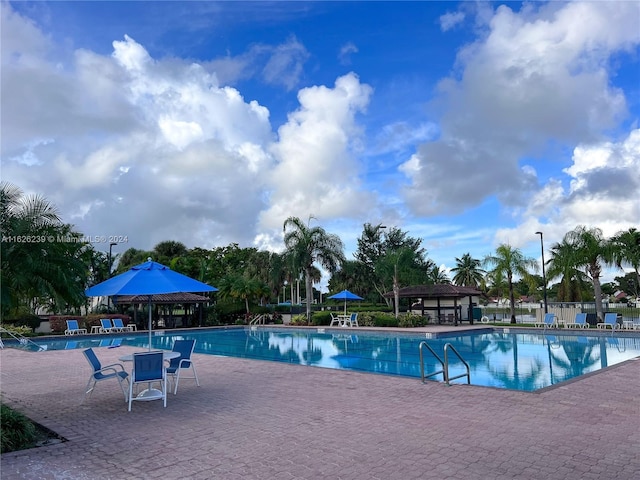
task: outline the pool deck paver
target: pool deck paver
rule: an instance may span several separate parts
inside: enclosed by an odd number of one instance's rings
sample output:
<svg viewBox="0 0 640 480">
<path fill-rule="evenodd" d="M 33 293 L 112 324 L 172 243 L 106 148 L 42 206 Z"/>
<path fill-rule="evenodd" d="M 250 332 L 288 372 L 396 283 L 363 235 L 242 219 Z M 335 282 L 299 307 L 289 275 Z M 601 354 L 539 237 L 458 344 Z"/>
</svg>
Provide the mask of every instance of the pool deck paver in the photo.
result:
<svg viewBox="0 0 640 480">
<path fill-rule="evenodd" d="M 6 348 L 0 352 L 0 389 L 3 401 L 69 440 L 62 443 L 0 456 L 0 479 L 225 479 L 335 479 L 340 480 L 479 479 L 607 479 L 629 480 L 640 478 L 640 360 L 634 359 L 537 394 L 463 385 L 450 386 L 413 379 L 268 362 L 194 354 L 202 387 L 187 379 L 182 381 L 177 395 L 169 394 L 166 410 L 159 401 L 134 403 L 129 413 L 117 382 L 101 382 L 92 396 L 80 404 L 90 370 L 81 350 L 32 353 Z M 96 351 L 103 364 L 118 361 L 118 357 L 139 349 L 125 346 L 112 349 L 100 348 Z"/>
</svg>

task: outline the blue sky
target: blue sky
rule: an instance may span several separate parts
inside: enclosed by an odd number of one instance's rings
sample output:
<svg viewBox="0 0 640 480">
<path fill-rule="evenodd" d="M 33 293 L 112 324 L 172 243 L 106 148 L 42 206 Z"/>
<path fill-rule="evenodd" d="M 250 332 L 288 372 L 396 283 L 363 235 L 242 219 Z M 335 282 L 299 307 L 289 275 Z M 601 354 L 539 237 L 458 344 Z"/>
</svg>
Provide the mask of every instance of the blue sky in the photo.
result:
<svg viewBox="0 0 640 480">
<path fill-rule="evenodd" d="M 365 222 L 399 227 L 422 239 L 431 259 L 448 269 L 466 252 L 480 259 L 505 242 L 539 259 L 541 230 L 548 248 L 576 225 L 600 227 L 607 236 L 640 224 L 640 2 L 605 2 L 313 2 L 2 2 L 2 179 L 54 201 L 64 219 L 89 236 L 125 235 L 129 242 L 114 249 L 147 248 L 168 239 L 206 248 L 233 243 L 279 251 L 282 247 L 282 223 L 290 215 L 313 220 L 343 239 L 349 257 Z"/>
</svg>

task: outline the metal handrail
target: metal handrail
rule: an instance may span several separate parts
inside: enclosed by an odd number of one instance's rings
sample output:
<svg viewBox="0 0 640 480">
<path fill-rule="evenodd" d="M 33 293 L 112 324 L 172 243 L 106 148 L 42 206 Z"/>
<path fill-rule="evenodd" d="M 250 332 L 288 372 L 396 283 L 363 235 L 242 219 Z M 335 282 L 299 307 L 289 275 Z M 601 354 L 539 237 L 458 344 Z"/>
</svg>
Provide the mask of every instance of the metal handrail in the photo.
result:
<svg viewBox="0 0 640 480">
<path fill-rule="evenodd" d="M 446 343 L 444 349 L 445 366 L 446 372 L 445 383 L 450 386 L 450 381 L 467 376 L 467 383 L 470 384 L 470 366 L 453 346 L 451 343 Z M 448 366 L 449 365 L 448 358 L 448 353 L 449 349 L 452 350 L 459 359 L 466 367 L 466 373 L 461 374 L 453 377 L 449 377 Z"/>
<path fill-rule="evenodd" d="M 5 333 L 17 340 L 20 345 L 26 345 L 30 343 L 37 347 L 38 347 L 38 352 L 45 349 L 40 345 L 39 345 L 28 338 L 20 334 L 17 334 L 3 327 L 0 327 L 0 333 Z M 4 348 L 4 344 L 0 338 L 0 348 Z"/>
<path fill-rule="evenodd" d="M 440 357 L 426 341 L 422 341 L 419 346 L 420 369 L 421 373 L 421 379 L 423 383 L 428 378 L 442 373 L 445 384 L 450 385 L 451 380 L 453 380 L 467 376 L 467 383 L 470 384 L 470 366 L 459 353 L 452 344 L 446 343 L 444 347 L 444 362 Z M 442 366 L 442 370 L 434 372 L 428 375 L 425 375 L 424 368 L 424 361 L 423 347 L 426 347 Z M 455 354 L 466 367 L 466 373 L 461 374 L 453 377 L 449 377 L 449 366 L 448 351 L 452 350 Z"/>
<path fill-rule="evenodd" d="M 443 377 L 446 381 L 445 365 L 443 361 L 434 350 L 430 347 L 426 341 L 422 341 L 419 346 L 420 367 L 422 383 L 424 383 L 426 378 L 437 375 L 441 373 L 443 374 Z M 442 370 L 434 372 L 430 374 L 425 376 L 424 370 L 423 353 L 423 347 L 426 347 L 442 366 Z"/>
</svg>

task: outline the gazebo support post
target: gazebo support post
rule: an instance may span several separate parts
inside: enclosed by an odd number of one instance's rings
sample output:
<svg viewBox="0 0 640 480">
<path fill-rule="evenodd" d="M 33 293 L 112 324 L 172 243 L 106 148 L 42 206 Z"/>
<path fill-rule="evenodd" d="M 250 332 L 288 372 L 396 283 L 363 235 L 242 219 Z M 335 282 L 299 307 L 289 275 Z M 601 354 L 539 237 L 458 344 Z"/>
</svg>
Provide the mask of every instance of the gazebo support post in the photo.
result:
<svg viewBox="0 0 640 480">
<path fill-rule="evenodd" d="M 458 311 L 457 298 L 454 298 L 454 326 L 458 326 Z"/>
</svg>

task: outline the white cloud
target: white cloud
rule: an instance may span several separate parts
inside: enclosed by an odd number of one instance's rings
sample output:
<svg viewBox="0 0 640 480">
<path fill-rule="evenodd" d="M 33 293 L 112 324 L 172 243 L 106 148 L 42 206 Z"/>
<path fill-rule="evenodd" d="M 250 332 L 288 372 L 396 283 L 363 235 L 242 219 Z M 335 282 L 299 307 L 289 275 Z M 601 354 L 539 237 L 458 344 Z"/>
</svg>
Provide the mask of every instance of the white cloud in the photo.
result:
<svg viewBox="0 0 640 480">
<path fill-rule="evenodd" d="M 355 117 L 365 111 L 373 90 L 352 74 L 338 78 L 333 87 L 313 86 L 299 91 L 300 106 L 275 135 L 269 120 L 269 110 L 253 100 L 245 100 L 237 89 L 221 85 L 210 64 L 198 64 L 173 58 L 156 59 L 129 35 L 113 43 L 112 55 L 102 55 L 86 50 L 78 50 L 62 65 L 47 56 L 46 39 L 35 28 L 15 28 L 40 39 L 27 68 L 21 61 L 3 65 L 3 85 L 11 85 L 11 100 L 3 105 L 3 155 L 16 161 L 3 162 L 3 177 L 12 179 L 26 191 L 40 192 L 59 207 L 64 217 L 87 235 L 127 235 L 131 246 L 148 249 L 161 240 L 174 239 L 191 246 L 208 247 L 236 242 L 245 245 L 261 240 L 263 245 L 279 246 L 283 221 L 293 214 L 305 219 L 311 214 L 328 220 L 339 215 L 355 216 L 375 204 L 375 196 L 361 190 L 356 154 L 361 131 Z M 292 38 L 287 44 L 260 52 L 261 58 L 270 57 L 262 71 L 269 81 L 295 85 L 307 54 L 302 45 Z M 26 58 L 17 41 L 15 58 Z M 37 42 L 23 41 L 26 46 Z"/>
<path fill-rule="evenodd" d="M 358 52 L 359 50 L 355 44 L 351 42 L 348 42 L 341 47 L 338 56 L 339 63 L 343 65 L 347 65 L 351 64 L 351 55 Z"/>
<path fill-rule="evenodd" d="M 559 242 L 565 233 L 580 225 L 595 226 L 602 229 L 605 236 L 609 237 L 622 230 L 640 225 L 640 201 L 638 201 L 640 189 L 640 129 L 635 129 L 625 138 L 618 142 L 605 141 L 597 143 L 579 145 L 574 149 L 572 165 L 565 169 L 571 180 L 566 188 L 556 179 L 552 179 L 546 186 L 533 196 L 528 208 L 522 211 L 517 227 L 497 230 L 496 243 L 507 242 L 517 247 L 521 247 L 532 241 L 532 232 L 543 231 L 550 242 Z"/>
<path fill-rule="evenodd" d="M 375 202 L 371 195 L 361 191 L 357 163 L 352 151 L 352 141 L 361 133 L 354 117 L 366 108 L 372 91 L 371 87 L 361 83 L 355 74 L 349 74 L 337 79 L 333 89 L 322 86 L 316 86 L 303 89 L 298 94 L 300 108 L 289 115 L 288 122 L 278 129 L 278 140 L 271 149 L 277 164 L 269 176 L 270 182 L 270 206 L 261 216 L 260 225 L 262 230 L 281 230 L 284 219 L 290 216 L 306 218 L 310 215 L 323 219 L 341 216 L 352 216 L 364 211 Z"/>
<path fill-rule="evenodd" d="M 2 175 L 27 191 L 41 193 L 58 206 L 64 217 L 87 235 L 128 235 L 130 247 L 150 248 L 159 241 L 173 239 L 203 247 L 236 243 L 279 249 L 283 222 L 288 216 L 314 217 L 329 231 L 339 233 L 352 251 L 363 223 L 396 225 L 423 239 L 430 255 L 445 252 L 450 260 L 477 245 L 506 240 L 517 246 L 536 241 L 533 231 L 544 230 L 545 240 L 554 241 L 578 224 L 596 224 L 609 234 L 640 222 L 640 208 L 632 192 L 639 192 L 638 131 L 621 135 L 615 130 L 627 113 L 627 98 L 613 84 L 615 55 L 639 45 L 637 2 L 610 2 L 527 4 L 516 14 L 504 5 L 494 12 L 486 3 L 461 7 L 466 15 L 476 8 L 476 26 L 484 30 L 477 41 L 460 50 L 455 71 L 438 85 L 428 119 L 412 125 L 402 120 L 365 133 L 363 120 L 374 90 L 354 73 L 337 78 L 334 85 L 312 84 L 298 91 L 298 100 L 283 125 L 271 125 L 269 109 L 231 86 L 249 78 L 293 90 L 305 79 L 304 66 L 311 54 L 294 36 L 279 45 L 254 44 L 239 54 L 197 63 L 176 58 L 157 58 L 129 36 L 114 42 L 112 54 L 103 55 L 81 48 L 64 60 L 57 56 L 61 50 L 29 20 L 14 13 L 5 1 L 2 8 Z M 485 225 L 474 229 L 443 218 L 428 223 L 423 218 L 476 209 L 488 198 L 505 202 L 501 216 L 510 216 L 517 227 L 497 230 L 495 218 L 484 219 Z M 548 154 L 549 141 L 574 155 L 556 159 L 565 172 L 551 177 L 535 160 Z M 464 20 L 459 13 L 440 19 L 443 31 Z M 395 77 L 391 83 L 408 97 L 407 79 Z M 342 47 L 343 59 L 358 51 L 354 43 Z M 404 162 L 399 172 L 389 172 L 400 157 Z M 388 89 L 383 78 L 371 81 Z M 379 177 L 364 177 L 374 171 Z"/>
<path fill-rule="evenodd" d="M 303 71 L 304 62 L 308 59 L 309 55 L 304 46 L 294 37 L 284 44 L 278 46 L 271 51 L 271 55 L 264 68 L 262 73 L 264 78 L 267 83 L 279 85 L 284 85 L 289 91 L 298 85 Z"/>
<path fill-rule="evenodd" d="M 465 13 L 461 11 L 455 12 L 448 12 L 440 17 L 440 25 L 442 31 L 447 31 L 453 28 L 457 25 L 464 21 L 465 17 Z"/>
<path fill-rule="evenodd" d="M 539 186 L 535 170 L 521 167 L 523 157 L 539 154 L 553 141 L 571 145 L 598 140 L 606 130 L 616 126 L 626 113 L 626 100 L 622 91 L 611 85 L 607 64 L 612 54 L 640 44 L 640 32 L 637 27 L 638 5 L 632 2 L 589 2 L 543 5 L 537 10 L 525 8 L 517 14 L 503 4 L 497 9 L 483 38 L 461 50 L 458 57 L 460 77 L 451 76 L 441 82 L 432 107 L 442 112 L 441 135 L 438 140 L 423 144 L 401 169 L 412 183 L 406 192 L 406 201 L 417 216 L 458 213 L 494 195 L 509 207 L 524 206 L 528 198 Z"/>
<path fill-rule="evenodd" d="M 218 58 L 202 64 L 207 71 L 214 72 L 221 84 L 233 84 L 239 81 L 259 76 L 268 84 L 279 86 L 284 86 L 287 90 L 291 90 L 298 86 L 304 73 L 304 65 L 310 55 L 302 43 L 293 36 L 278 45 L 254 44 L 246 51 L 236 55 L 230 54 L 223 58 Z"/>
</svg>

